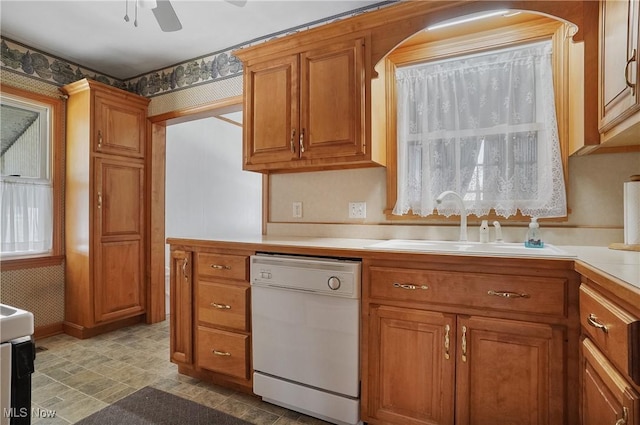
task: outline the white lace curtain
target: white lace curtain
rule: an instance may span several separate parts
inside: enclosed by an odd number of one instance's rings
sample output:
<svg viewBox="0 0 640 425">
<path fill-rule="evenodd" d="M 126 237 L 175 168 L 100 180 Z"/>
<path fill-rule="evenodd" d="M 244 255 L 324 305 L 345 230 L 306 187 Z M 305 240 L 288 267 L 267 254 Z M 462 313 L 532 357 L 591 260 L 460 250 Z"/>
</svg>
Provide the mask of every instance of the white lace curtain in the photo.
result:
<svg viewBox="0 0 640 425">
<path fill-rule="evenodd" d="M 453 190 L 462 195 L 468 212 L 481 217 L 494 208 L 498 215 L 508 217 L 520 210 L 523 215 L 542 217 L 566 216 L 566 195 L 555 112 L 551 58 L 552 48 L 550 40 L 513 48 L 406 67 L 397 69 L 398 125 L 398 197 L 393 213 L 399 215 L 410 212 L 424 216 L 434 213 L 435 199 L 444 190 Z M 439 213 L 447 216 L 460 213 L 455 203 L 445 200 L 438 208 Z"/>
<path fill-rule="evenodd" d="M 52 247 L 53 224 L 52 211 L 52 187 L 50 182 L 46 182 L 13 180 L 8 178 L 1 178 L 0 183 L 0 239 L 2 255 L 41 253 L 50 251 Z"/>
</svg>

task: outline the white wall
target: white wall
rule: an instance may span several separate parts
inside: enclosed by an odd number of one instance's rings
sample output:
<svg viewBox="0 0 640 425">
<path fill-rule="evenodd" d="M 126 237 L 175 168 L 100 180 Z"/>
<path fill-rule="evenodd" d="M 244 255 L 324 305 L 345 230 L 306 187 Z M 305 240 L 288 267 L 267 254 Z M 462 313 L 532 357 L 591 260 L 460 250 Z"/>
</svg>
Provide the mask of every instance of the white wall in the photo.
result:
<svg viewBox="0 0 640 425">
<path fill-rule="evenodd" d="M 208 118 L 194 121 L 167 126 L 166 163 L 166 237 L 221 238 L 259 235 L 261 231 L 262 193 L 262 176 L 256 173 L 242 171 L 242 128 L 215 118 Z M 241 120 L 241 112 L 233 115 L 236 120 Z"/>
</svg>

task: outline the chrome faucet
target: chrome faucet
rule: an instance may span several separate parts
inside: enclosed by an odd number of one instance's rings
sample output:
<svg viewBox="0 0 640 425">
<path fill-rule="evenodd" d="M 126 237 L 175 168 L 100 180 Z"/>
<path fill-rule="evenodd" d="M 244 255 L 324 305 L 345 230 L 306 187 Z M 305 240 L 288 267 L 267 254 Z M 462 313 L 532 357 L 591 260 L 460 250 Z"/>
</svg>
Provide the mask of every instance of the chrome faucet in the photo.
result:
<svg viewBox="0 0 640 425">
<path fill-rule="evenodd" d="M 444 198 L 448 196 L 448 195 L 452 195 L 458 202 L 460 210 L 461 221 L 460 222 L 460 232 L 459 241 L 467 241 L 467 214 L 463 199 L 457 192 L 451 191 L 443 191 L 436 199 L 436 203 L 441 204 Z"/>
</svg>

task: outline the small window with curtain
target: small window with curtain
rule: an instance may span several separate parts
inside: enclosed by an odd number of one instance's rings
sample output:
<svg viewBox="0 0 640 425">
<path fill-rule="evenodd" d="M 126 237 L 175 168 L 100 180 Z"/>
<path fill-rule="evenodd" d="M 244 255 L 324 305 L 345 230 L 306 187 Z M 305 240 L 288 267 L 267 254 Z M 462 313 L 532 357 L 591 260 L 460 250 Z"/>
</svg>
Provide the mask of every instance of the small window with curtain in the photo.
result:
<svg viewBox="0 0 640 425">
<path fill-rule="evenodd" d="M 552 63 L 552 41 L 542 41 L 496 50 L 397 68 L 397 201 L 393 211 L 395 215 L 414 214 L 422 216 L 432 215 L 437 205 L 437 213 L 447 216 L 460 213 L 455 203 L 445 201 L 438 206 L 434 200 L 444 191 L 453 190 L 462 195 L 468 213 L 483 217 L 493 210 L 496 214 L 507 218 L 516 214 L 539 217 L 564 217 L 567 213 L 565 185 L 555 109 Z"/>
<path fill-rule="evenodd" d="M 0 173 L 0 254 L 5 258 L 10 257 L 51 253 L 53 241 L 53 193 L 51 165 L 51 132 L 52 120 L 50 107 L 39 103 L 3 96 L 1 106 L 2 125 L 1 130 Z"/>
</svg>

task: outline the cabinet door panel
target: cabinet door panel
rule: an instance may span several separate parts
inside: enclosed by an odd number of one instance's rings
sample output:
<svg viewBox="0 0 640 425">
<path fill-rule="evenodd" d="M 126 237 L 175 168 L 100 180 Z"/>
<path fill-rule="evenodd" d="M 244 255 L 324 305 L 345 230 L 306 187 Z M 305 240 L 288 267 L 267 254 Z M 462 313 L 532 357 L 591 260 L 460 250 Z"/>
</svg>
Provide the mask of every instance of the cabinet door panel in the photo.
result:
<svg viewBox="0 0 640 425">
<path fill-rule="evenodd" d="M 620 424 L 631 425 L 637 425 L 640 421 L 640 396 L 624 379 L 588 338 L 583 341 L 581 361 L 582 385 L 581 391 L 582 397 L 581 403 L 582 425 Z"/>
<path fill-rule="evenodd" d="M 313 158 L 350 156 L 364 153 L 363 123 L 364 111 L 364 98 L 363 94 L 365 78 L 364 65 L 364 40 L 358 39 L 354 41 L 344 42 L 301 54 L 301 131 L 304 131 L 303 140 L 305 150 L 302 154 L 302 158 Z"/>
<path fill-rule="evenodd" d="M 144 204 L 144 177 L 143 164 L 115 160 L 97 159 L 96 164 L 97 209 L 99 213 L 99 233 L 101 237 L 141 236 L 142 231 Z"/>
<path fill-rule="evenodd" d="M 638 49 L 638 28 L 640 4 L 637 0 L 601 1 L 600 20 L 600 53 L 601 57 L 600 82 L 600 126 L 601 130 L 606 130 L 629 115 L 639 107 L 638 101 L 640 97 L 638 93 L 640 77 L 638 73 L 638 63 L 640 59 L 640 53 Z M 629 87 L 626 80 L 636 85 L 635 91 Z M 635 60 L 630 59 L 635 55 Z"/>
<path fill-rule="evenodd" d="M 94 145 L 97 152 L 140 158 L 144 157 L 146 109 L 96 94 L 95 101 L 96 125 L 96 140 Z"/>
<path fill-rule="evenodd" d="M 245 111 L 244 142 L 245 168 L 253 164 L 262 164 L 280 161 L 287 161 L 298 157 L 297 139 L 298 135 L 298 55 L 294 55 L 252 66 L 246 67 L 245 84 Z"/>
<path fill-rule="evenodd" d="M 144 292 L 142 282 L 143 258 L 142 243 L 139 239 L 106 243 L 102 243 L 98 250 L 96 258 L 96 270 L 94 302 L 95 306 L 95 318 L 96 322 L 111 320 L 141 312 L 144 308 Z"/>
<path fill-rule="evenodd" d="M 563 423 L 564 387 L 563 366 L 563 332 L 548 325 L 499 319 L 474 317 L 459 319 L 457 327 L 459 344 L 457 360 L 456 424 L 528 424 L 535 425 Z"/>
<path fill-rule="evenodd" d="M 170 355 L 172 361 L 189 364 L 193 364 L 193 317 L 192 280 L 193 272 L 192 253 L 180 250 L 175 250 L 171 251 L 170 282 L 170 319 L 171 323 L 170 328 Z"/>
<path fill-rule="evenodd" d="M 401 424 L 453 424 L 453 397 L 454 361 L 455 340 L 454 320 L 451 316 L 439 313 L 380 306 L 371 308 L 369 336 L 369 415 L 380 420 Z M 449 332 L 449 349 L 446 348 L 447 328 Z"/>
</svg>

